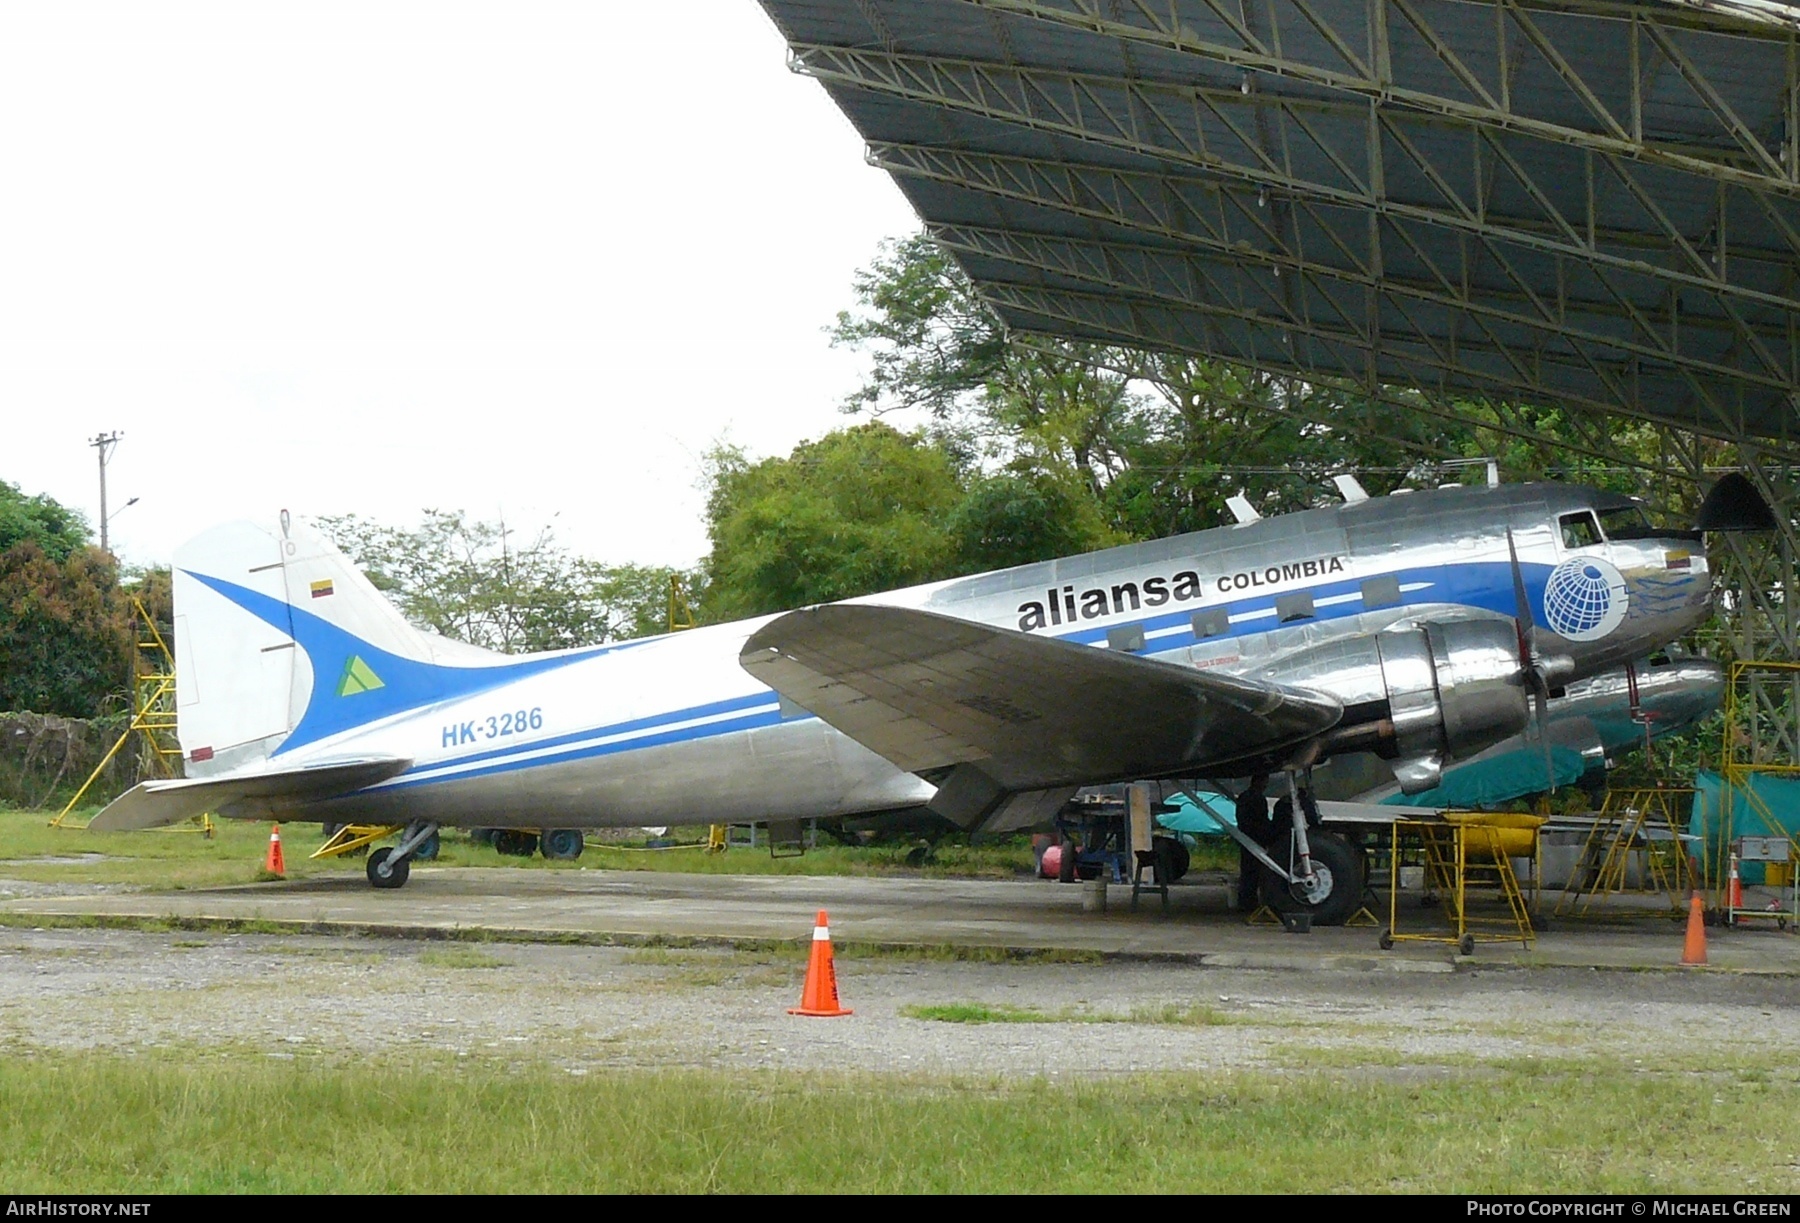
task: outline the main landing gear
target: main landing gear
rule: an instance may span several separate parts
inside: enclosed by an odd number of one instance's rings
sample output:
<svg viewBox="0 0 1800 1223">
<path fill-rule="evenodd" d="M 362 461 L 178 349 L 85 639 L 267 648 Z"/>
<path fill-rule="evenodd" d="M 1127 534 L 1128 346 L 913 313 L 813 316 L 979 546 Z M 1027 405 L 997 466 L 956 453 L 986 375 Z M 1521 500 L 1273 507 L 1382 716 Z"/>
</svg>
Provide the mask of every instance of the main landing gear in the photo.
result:
<svg viewBox="0 0 1800 1223">
<path fill-rule="evenodd" d="M 399 844 L 392 848 L 383 848 L 372 851 L 367 859 L 366 874 L 371 885 L 380 889 L 396 889 L 405 885 L 410 873 L 410 861 L 415 857 L 435 857 L 438 844 L 438 825 L 432 822 L 415 821 L 406 827 Z M 429 846 L 429 852 L 420 852 Z"/>
<path fill-rule="evenodd" d="M 1342 838 L 1323 830 L 1310 786 L 1310 770 L 1289 770 L 1289 796 L 1275 803 L 1274 828 L 1266 844 L 1233 827 L 1225 829 L 1258 864 L 1258 896 L 1262 903 L 1279 914 L 1306 914 L 1310 919 L 1306 926 L 1342 925 L 1360 909 L 1366 884 L 1362 855 Z"/>
</svg>

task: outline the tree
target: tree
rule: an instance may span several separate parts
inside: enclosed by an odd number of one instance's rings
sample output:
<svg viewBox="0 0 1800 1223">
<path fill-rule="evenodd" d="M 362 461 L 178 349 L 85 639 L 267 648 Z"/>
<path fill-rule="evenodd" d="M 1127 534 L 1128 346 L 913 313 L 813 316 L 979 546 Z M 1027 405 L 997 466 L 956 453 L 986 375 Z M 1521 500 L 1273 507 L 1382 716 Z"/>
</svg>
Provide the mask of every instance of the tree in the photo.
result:
<svg viewBox="0 0 1800 1223">
<path fill-rule="evenodd" d="M 705 615 L 714 621 L 764 614 L 932 580 L 955 573 L 952 542 L 945 523 L 963 496 L 955 464 L 945 449 L 919 433 L 907 434 L 873 421 L 800 444 L 789 456 L 752 463 L 736 449 L 718 446 L 708 458 L 708 526 L 713 548 L 704 565 L 707 584 Z"/>
<path fill-rule="evenodd" d="M 323 518 L 317 523 L 414 624 L 447 637 L 505 653 L 533 652 L 597 644 L 665 631 L 668 581 L 675 569 L 629 565 L 611 566 L 569 554 L 546 528 L 521 547 L 503 522 L 472 521 L 463 511 L 427 510 L 418 528 L 399 528 L 351 515 Z"/>
<path fill-rule="evenodd" d="M 1067 474 L 1047 469 L 1008 469 L 993 476 L 977 477 L 947 520 L 956 570 L 959 574 L 1000 569 L 1094 550 L 1123 540 L 1110 531 L 1085 487 Z"/>
<path fill-rule="evenodd" d="M 929 414 L 931 434 L 967 463 L 1022 464 L 1031 471 L 1078 480 L 1113 538 L 1153 538 L 1230 523 L 1225 499 L 1241 488 L 1265 515 L 1309 508 L 1336 500 L 1329 476 L 1352 471 L 1377 496 L 1405 483 L 1437 483 L 1460 477 L 1453 460 L 1497 456 L 1508 479 L 1573 478 L 1626 492 L 1647 492 L 1641 472 L 1584 460 L 1567 445 L 1575 433 L 1560 409 L 1457 400 L 1458 422 L 1425 410 L 1414 393 L 1389 387 L 1374 396 L 1342 380 L 1309 380 L 1202 357 L 1038 337 L 1014 343 L 953 260 L 922 233 L 885 245 L 854 283 L 857 307 L 838 316 L 832 342 L 870 353 L 871 373 L 844 405 L 847 411 L 879 415 L 910 408 Z M 1603 448 L 1654 461 L 1658 442 L 1654 430 L 1628 420 L 1608 421 Z"/>
<path fill-rule="evenodd" d="M 34 539 L 25 539 L 0 553 L 0 709 L 89 718 L 127 704 L 132 665 L 132 635 L 128 612 L 112 557 L 94 547 L 79 547 L 58 561 Z"/>
<path fill-rule="evenodd" d="M 0 553 L 24 541 L 34 542 L 50 560 L 60 564 L 74 551 L 89 544 L 90 536 L 86 522 L 80 513 L 62 505 L 43 493 L 27 498 L 18 486 L 0 479 Z"/>
</svg>

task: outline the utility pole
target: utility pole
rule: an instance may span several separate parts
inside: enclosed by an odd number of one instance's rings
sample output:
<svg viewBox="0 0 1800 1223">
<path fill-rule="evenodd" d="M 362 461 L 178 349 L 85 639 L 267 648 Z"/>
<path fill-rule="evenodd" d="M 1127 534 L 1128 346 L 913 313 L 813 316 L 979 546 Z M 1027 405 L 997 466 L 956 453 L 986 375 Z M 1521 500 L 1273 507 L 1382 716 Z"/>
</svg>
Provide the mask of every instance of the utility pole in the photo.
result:
<svg viewBox="0 0 1800 1223">
<path fill-rule="evenodd" d="M 100 506 L 99 512 L 100 532 L 100 545 L 103 551 L 109 552 L 107 490 L 106 471 L 111 451 L 122 437 L 122 430 L 109 433 L 99 433 L 87 443 L 98 451 Z"/>
</svg>

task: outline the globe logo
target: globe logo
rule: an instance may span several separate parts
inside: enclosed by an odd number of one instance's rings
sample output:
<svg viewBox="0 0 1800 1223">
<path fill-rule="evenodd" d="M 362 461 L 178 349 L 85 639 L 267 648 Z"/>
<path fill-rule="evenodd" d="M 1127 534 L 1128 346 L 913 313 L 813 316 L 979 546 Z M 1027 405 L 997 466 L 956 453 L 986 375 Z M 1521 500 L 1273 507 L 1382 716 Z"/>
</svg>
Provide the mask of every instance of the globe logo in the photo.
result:
<svg viewBox="0 0 1800 1223">
<path fill-rule="evenodd" d="M 1546 623 L 1555 633 L 1572 642 L 1594 641 L 1609 634 L 1624 620 L 1628 605 L 1627 589 L 1622 575 L 1609 563 L 1596 557 L 1576 557 L 1565 561 L 1552 572 L 1545 586 L 1543 605 Z"/>
</svg>

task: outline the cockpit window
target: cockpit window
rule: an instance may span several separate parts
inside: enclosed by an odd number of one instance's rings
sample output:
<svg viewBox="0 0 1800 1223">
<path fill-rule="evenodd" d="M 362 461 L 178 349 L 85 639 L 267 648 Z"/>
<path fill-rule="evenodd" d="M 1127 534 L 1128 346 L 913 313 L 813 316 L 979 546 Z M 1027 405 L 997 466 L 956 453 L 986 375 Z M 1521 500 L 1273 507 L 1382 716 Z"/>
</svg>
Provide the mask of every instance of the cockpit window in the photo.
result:
<svg viewBox="0 0 1800 1223">
<path fill-rule="evenodd" d="M 1611 509 L 1604 509 L 1599 512 L 1600 525 L 1607 539 L 1622 540 L 1649 538 L 1657 533 L 1642 509 L 1636 505 Z"/>
<path fill-rule="evenodd" d="M 1603 541 L 1594 516 L 1591 512 L 1584 511 L 1579 513 L 1563 515 L 1559 520 L 1563 545 L 1571 549 L 1597 545 Z"/>
</svg>

